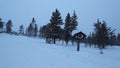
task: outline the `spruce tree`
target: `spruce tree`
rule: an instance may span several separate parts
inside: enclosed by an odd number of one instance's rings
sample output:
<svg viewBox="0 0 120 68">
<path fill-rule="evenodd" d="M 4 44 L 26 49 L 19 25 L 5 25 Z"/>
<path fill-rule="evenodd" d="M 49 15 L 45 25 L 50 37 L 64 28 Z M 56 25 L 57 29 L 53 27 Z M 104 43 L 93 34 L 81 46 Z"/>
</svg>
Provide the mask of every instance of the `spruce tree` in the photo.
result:
<svg viewBox="0 0 120 68">
<path fill-rule="evenodd" d="M 78 24 L 77 19 L 78 19 L 76 14 L 74 10 L 73 16 L 71 18 L 71 22 L 70 27 L 71 35 L 73 31 L 77 28 Z M 74 40 L 72 37 L 71 41 L 72 39 L 72 43 L 73 45 Z"/>
<path fill-rule="evenodd" d="M 103 49 L 109 44 L 110 44 L 109 41 L 110 43 L 111 30 L 111 28 L 109 27 L 107 27 L 107 25 L 105 21 L 101 22 L 100 22 L 98 18 L 97 23 L 94 23 L 94 25 L 95 29 L 94 27 L 96 41 L 94 42 L 98 45 L 98 49 L 99 47 L 101 51 L 100 53 L 103 53 L 102 50 Z"/>
<path fill-rule="evenodd" d="M 19 30 L 19 34 L 23 35 L 24 33 L 24 28 L 22 24 L 19 28 L 21 28 Z"/>
<path fill-rule="evenodd" d="M 76 14 L 75 11 L 74 11 L 71 22 L 71 29 L 72 31 L 75 30 L 78 25 L 77 19 L 78 19 Z"/>
<path fill-rule="evenodd" d="M 12 22 L 13 21 L 9 20 L 8 21 L 6 25 L 6 31 L 7 33 L 11 33 L 12 31 L 12 25 L 13 27 Z"/>
<path fill-rule="evenodd" d="M 40 32 L 39 30 L 40 34 L 41 37 L 46 37 L 50 36 L 51 31 L 50 28 L 51 30 L 50 23 L 48 23 L 48 24 L 41 27 L 40 28 Z"/>
<path fill-rule="evenodd" d="M 109 43 L 111 46 L 115 44 L 117 40 L 117 38 L 114 32 L 116 30 L 111 30 L 111 28 L 108 30 L 110 30 L 109 35 Z"/>
<path fill-rule="evenodd" d="M 67 15 L 65 21 L 65 27 L 64 28 L 65 32 L 64 32 L 66 44 L 68 44 L 69 40 L 73 38 L 71 38 L 72 34 L 72 33 L 76 28 L 78 24 L 77 20 L 77 16 L 75 12 L 75 10 L 72 17 L 71 17 L 69 13 Z"/>
<path fill-rule="evenodd" d="M 36 26 L 36 21 L 34 17 L 33 16 L 32 21 L 30 24 L 31 24 L 31 35 L 34 36 L 35 36 L 35 28 L 37 25 Z"/>
<path fill-rule="evenodd" d="M 36 36 L 37 34 L 38 28 L 37 30 L 37 25 L 35 19 L 36 18 L 32 18 L 32 21 L 29 25 L 27 30 L 28 36 Z"/>
<path fill-rule="evenodd" d="M 4 21 L 3 23 L 1 17 L 0 19 L 0 32 L 4 31 L 3 30 L 4 24 Z"/>
<path fill-rule="evenodd" d="M 34 16 L 32 19 L 32 23 L 35 23 L 36 22 Z"/>
<path fill-rule="evenodd" d="M 60 32 L 59 34 L 61 27 L 59 26 L 63 24 L 60 12 L 58 12 L 60 11 L 56 9 L 56 11 L 52 13 L 52 15 L 50 21 L 49 28 L 50 32 L 49 30 L 49 36 L 50 34 L 52 38 L 53 36 L 54 45 L 56 42 L 56 38 L 60 38 L 59 37 Z"/>
<path fill-rule="evenodd" d="M 43 26 L 40 26 L 39 31 L 39 37 L 44 37 L 43 34 Z"/>
<path fill-rule="evenodd" d="M 71 37 L 71 31 L 72 33 L 71 25 L 72 27 L 71 22 L 72 24 L 71 19 L 70 13 L 68 13 L 66 17 L 65 22 L 64 33 L 63 33 L 64 35 L 64 39 L 67 45 Z"/>
<path fill-rule="evenodd" d="M 38 28 L 36 23 L 35 25 L 34 32 L 34 36 L 36 37 L 38 32 Z"/>
<path fill-rule="evenodd" d="M 99 21 L 99 20 L 98 18 L 97 23 L 94 24 L 95 29 L 94 27 L 96 38 L 97 41 L 96 42 L 98 46 L 100 49 L 105 48 L 105 43 L 106 45 L 105 39 L 108 39 L 104 37 L 109 35 L 105 35 L 109 32 L 107 32 L 106 23 L 103 23 Z M 107 40 L 106 40 L 107 42 L 109 41 Z"/>
<path fill-rule="evenodd" d="M 33 27 L 31 23 L 30 23 L 28 27 L 28 36 L 33 36 Z"/>
</svg>

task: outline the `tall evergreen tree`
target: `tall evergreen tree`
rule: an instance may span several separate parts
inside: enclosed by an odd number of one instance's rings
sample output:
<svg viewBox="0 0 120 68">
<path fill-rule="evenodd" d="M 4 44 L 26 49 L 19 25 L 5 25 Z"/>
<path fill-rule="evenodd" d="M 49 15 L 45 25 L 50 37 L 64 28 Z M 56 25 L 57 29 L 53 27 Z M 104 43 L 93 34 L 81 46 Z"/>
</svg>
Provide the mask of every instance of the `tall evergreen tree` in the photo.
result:
<svg viewBox="0 0 120 68">
<path fill-rule="evenodd" d="M 13 27 L 12 22 L 13 21 L 9 20 L 8 21 L 6 25 L 6 31 L 7 33 L 11 33 L 12 31 L 12 25 Z"/>
<path fill-rule="evenodd" d="M 4 24 L 4 21 L 3 23 L 1 17 L 0 19 L 0 32 L 4 31 L 3 30 Z"/>
<path fill-rule="evenodd" d="M 34 16 L 32 19 L 32 23 L 36 23 Z"/>
<path fill-rule="evenodd" d="M 43 31 L 43 26 L 40 26 L 39 31 L 39 37 L 43 37 L 43 33 L 42 35 Z"/>
<path fill-rule="evenodd" d="M 72 17 L 71 26 L 72 31 L 75 30 L 78 25 L 77 19 L 78 19 L 76 14 L 74 10 L 74 12 Z"/>
<path fill-rule="evenodd" d="M 72 24 L 70 13 L 68 13 L 66 17 L 65 21 L 64 34 L 63 32 L 64 36 L 64 39 L 66 43 L 67 45 L 71 37 L 71 31 L 72 33 L 71 25 L 72 27 L 71 22 Z"/>
<path fill-rule="evenodd" d="M 116 30 L 111 30 L 111 28 L 108 30 L 110 30 L 109 35 L 109 43 L 110 45 L 114 45 L 116 43 L 117 39 L 117 38 L 114 32 Z"/>
<path fill-rule="evenodd" d="M 97 23 L 94 23 L 94 28 L 95 26 L 94 31 L 95 29 L 95 35 L 96 41 L 95 41 L 98 46 L 99 49 L 100 47 L 101 53 L 103 53 L 102 50 L 104 48 L 108 45 L 110 41 L 110 37 L 111 29 L 110 27 L 107 27 L 107 25 L 105 21 L 101 22 L 100 22 L 98 18 Z"/>
<path fill-rule="evenodd" d="M 70 29 L 71 23 L 71 18 L 70 13 L 68 13 L 65 20 L 65 25 L 64 29 L 67 30 L 69 30 L 70 32 L 71 27 Z"/>
<path fill-rule="evenodd" d="M 90 34 L 87 38 L 87 42 L 91 48 L 91 45 L 95 45 L 96 48 L 96 36 L 94 32 L 93 32 L 91 33 Z"/>
<path fill-rule="evenodd" d="M 59 26 L 63 24 L 62 20 L 61 17 L 62 19 L 61 14 L 57 8 L 56 11 L 52 13 L 52 15 L 50 21 L 51 25 L 55 27 L 55 26 Z"/>
<path fill-rule="evenodd" d="M 39 30 L 40 33 L 41 38 L 42 37 L 46 37 L 50 36 L 51 30 L 50 23 L 48 23 L 48 24 L 41 27 L 40 28 L 40 32 Z"/>
<path fill-rule="evenodd" d="M 109 35 L 107 35 L 108 31 L 107 32 L 108 28 L 106 27 L 106 23 L 103 23 L 99 21 L 99 20 L 98 18 L 97 23 L 94 24 L 95 28 L 96 40 L 98 41 L 96 41 L 98 45 L 99 48 L 105 48 L 106 41 L 107 42 L 109 41 L 104 39 L 109 39 L 105 37 Z"/>
<path fill-rule="evenodd" d="M 59 32 L 61 31 L 58 31 L 62 28 L 59 26 L 63 24 L 60 12 L 58 12 L 60 11 L 56 9 L 56 11 L 52 13 L 51 20 L 50 18 L 49 30 L 50 30 L 49 33 L 53 38 L 54 42 L 55 45 L 56 41 L 56 38 L 60 37 L 59 36 Z"/>
<path fill-rule="evenodd" d="M 33 27 L 31 23 L 30 23 L 28 27 L 28 36 L 33 36 Z"/>
<path fill-rule="evenodd" d="M 36 36 L 37 34 L 38 28 L 37 30 L 37 25 L 35 19 L 36 18 L 32 18 L 32 21 L 29 25 L 27 29 L 28 36 Z"/>
<path fill-rule="evenodd" d="M 64 31 L 65 29 L 64 35 L 65 33 L 65 39 L 67 45 L 70 39 L 71 39 L 72 33 L 76 28 L 78 24 L 77 20 L 77 16 L 75 12 L 75 10 L 72 17 L 71 17 L 69 13 L 67 15 L 65 20 L 65 24 Z"/>
<path fill-rule="evenodd" d="M 35 18 L 33 16 L 32 21 L 30 24 L 31 24 L 31 32 L 32 36 L 35 36 L 35 27 L 37 26 Z"/>
<path fill-rule="evenodd" d="M 38 30 L 37 24 L 35 24 L 34 32 L 34 36 L 37 36 Z"/>
</svg>

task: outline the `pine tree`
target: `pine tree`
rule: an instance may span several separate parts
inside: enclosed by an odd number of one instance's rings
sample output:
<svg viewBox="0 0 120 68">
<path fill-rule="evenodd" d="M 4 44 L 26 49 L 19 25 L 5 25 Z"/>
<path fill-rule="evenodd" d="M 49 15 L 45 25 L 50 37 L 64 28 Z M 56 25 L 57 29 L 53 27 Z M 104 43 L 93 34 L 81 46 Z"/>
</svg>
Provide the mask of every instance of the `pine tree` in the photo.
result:
<svg viewBox="0 0 120 68">
<path fill-rule="evenodd" d="M 32 23 L 35 23 L 36 22 L 34 16 L 32 19 Z"/>
<path fill-rule="evenodd" d="M 111 28 L 108 30 L 110 31 L 109 34 L 109 43 L 111 46 L 115 44 L 117 40 L 117 38 L 114 32 L 116 30 L 111 30 Z"/>
<path fill-rule="evenodd" d="M 4 31 L 3 30 L 4 24 L 4 21 L 3 23 L 1 17 L 0 19 L 0 32 Z"/>
<path fill-rule="evenodd" d="M 101 51 L 100 53 L 103 53 L 102 50 L 103 49 L 108 45 L 110 41 L 110 37 L 111 29 L 110 27 L 107 27 L 107 25 L 105 21 L 101 22 L 100 22 L 98 18 L 97 23 L 94 23 L 94 25 L 95 29 L 94 27 L 96 41 L 94 42 L 98 45 L 98 49 L 99 47 Z"/>
<path fill-rule="evenodd" d="M 71 31 L 70 30 L 71 22 L 71 18 L 70 13 L 68 13 L 65 20 L 65 25 L 64 29 L 67 30 Z"/>
<path fill-rule="evenodd" d="M 61 15 L 59 11 L 59 10 L 56 9 L 56 11 L 52 13 L 52 15 L 50 21 L 49 28 L 50 32 L 49 30 L 49 36 L 50 34 L 52 38 L 53 36 L 54 45 L 56 42 L 56 38 L 59 38 L 59 32 L 61 31 L 58 31 L 62 28 L 59 26 L 63 24 L 61 17 Z"/>
<path fill-rule="evenodd" d="M 35 18 L 32 18 L 32 22 L 30 23 L 31 25 L 31 35 L 34 36 L 35 36 L 35 26 L 37 26 L 36 23 Z"/>
<path fill-rule="evenodd" d="M 51 25 L 55 27 L 58 26 L 62 25 L 63 23 L 61 17 L 61 15 L 58 9 L 56 9 L 56 11 L 52 13 L 52 15 L 50 21 Z"/>
<path fill-rule="evenodd" d="M 24 33 L 24 29 L 23 25 L 21 25 L 19 30 L 19 34 L 23 35 Z"/>
<path fill-rule="evenodd" d="M 6 31 L 7 33 L 11 33 L 12 31 L 12 25 L 13 27 L 12 22 L 13 21 L 9 20 L 8 21 L 6 25 Z"/>
<path fill-rule="evenodd" d="M 39 32 L 39 37 L 43 37 L 43 33 L 42 35 L 43 31 L 43 27 L 41 26 L 40 25 Z"/>
<path fill-rule="evenodd" d="M 87 41 L 85 41 L 89 44 L 90 48 L 92 45 L 95 45 L 96 48 L 96 37 L 94 32 L 92 32 L 92 34 L 91 32 L 87 38 Z"/>
<path fill-rule="evenodd" d="M 51 31 L 50 28 L 51 30 L 50 23 L 48 23 L 48 24 L 41 27 L 40 28 L 40 32 L 39 30 L 40 34 L 41 37 L 46 37 L 50 36 Z"/>
<path fill-rule="evenodd" d="M 28 36 L 36 36 L 37 34 L 38 28 L 37 30 L 37 25 L 35 19 L 36 18 L 32 18 L 32 21 L 29 25 L 27 29 Z"/>
<path fill-rule="evenodd" d="M 78 24 L 77 19 L 78 19 L 76 14 L 74 10 L 74 12 L 72 18 L 71 25 L 71 29 L 72 31 L 75 30 Z"/>
<path fill-rule="evenodd" d="M 30 23 L 28 27 L 28 36 L 33 36 L 33 27 L 31 23 Z"/>
<path fill-rule="evenodd" d="M 73 38 L 71 38 L 72 34 L 72 33 L 76 28 L 78 24 L 77 20 L 77 16 L 75 12 L 75 10 L 72 17 L 71 17 L 69 13 L 67 15 L 65 21 L 65 27 L 64 28 L 65 32 L 64 32 L 66 44 L 68 44 L 69 40 Z"/>
<path fill-rule="evenodd" d="M 36 23 L 35 25 L 34 32 L 34 36 L 36 37 L 38 32 L 38 28 Z"/>
<path fill-rule="evenodd" d="M 68 13 L 65 20 L 65 25 L 63 35 L 64 33 L 64 39 L 67 45 L 71 37 L 71 31 L 72 33 L 71 25 L 72 27 L 71 22 L 72 24 L 71 19 L 71 17 L 69 13 Z"/>
<path fill-rule="evenodd" d="M 41 37 L 45 37 L 44 31 L 44 29 L 45 31 L 44 26 L 41 26 L 39 30 L 39 36 Z"/>
<path fill-rule="evenodd" d="M 95 28 L 96 39 L 97 41 L 96 42 L 98 46 L 100 49 L 105 48 L 105 44 L 106 42 L 105 41 L 106 37 L 105 39 L 105 34 L 109 32 L 107 32 L 106 24 L 105 23 L 101 23 L 98 18 L 97 23 L 94 24 Z M 107 34 L 106 36 L 108 36 Z M 106 41 L 108 41 L 107 39 Z"/>
<path fill-rule="evenodd" d="M 71 35 L 73 31 L 77 28 L 78 24 L 77 19 L 78 19 L 76 14 L 74 10 L 73 16 L 71 18 L 71 24 L 70 25 Z M 72 39 L 72 45 L 74 41 L 74 40 L 72 37 L 71 41 Z"/>
</svg>

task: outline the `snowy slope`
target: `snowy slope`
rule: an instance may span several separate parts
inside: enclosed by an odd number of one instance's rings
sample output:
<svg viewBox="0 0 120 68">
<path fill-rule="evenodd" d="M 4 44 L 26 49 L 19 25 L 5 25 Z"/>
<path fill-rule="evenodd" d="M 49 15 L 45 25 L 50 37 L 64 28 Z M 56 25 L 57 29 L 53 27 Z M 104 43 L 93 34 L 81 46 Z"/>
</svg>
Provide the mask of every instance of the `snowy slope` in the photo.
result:
<svg viewBox="0 0 120 68">
<path fill-rule="evenodd" d="M 108 47 L 105 51 L 104 49 L 104 54 L 99 54 L 99 50 L 96 48 L 88 48 L 90 47 L 84 48 L 84 44 L 81 44 L 81 51 L 79 52 L 76 51 L 76 46 L 64 46 L 66 45 L 59 42 L 56 45 L 52 44 L 46 44 L 44 40 L 42 39 L 36 39 L 19 36 L 14 36 L 6 34 L 0 34 L 0 68 L 120 68 L 120 47 L 114 46 L 116 47 Z"/>
</svg>

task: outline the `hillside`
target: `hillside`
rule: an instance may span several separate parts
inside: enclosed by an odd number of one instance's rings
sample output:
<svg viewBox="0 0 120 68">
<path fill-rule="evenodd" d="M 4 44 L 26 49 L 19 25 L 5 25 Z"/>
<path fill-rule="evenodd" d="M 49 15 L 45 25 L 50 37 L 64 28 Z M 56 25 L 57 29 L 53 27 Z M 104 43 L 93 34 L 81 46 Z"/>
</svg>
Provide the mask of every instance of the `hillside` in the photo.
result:
<svg viewBox="0 0 120 68">
<path fill-rule="evenodd" d="M 81 43 L 81 48 L 80 52 L 77 52 L 76 50 L 76 46 L 69 45 L 67 46 L 61 42 L 57 42 L 57 44 L 46 44 L 44 39 L 32 38 L 30 38 L 22 36 L 17 36 L 5 34 L 0 34 L 0 68 L 120 68 L 120 47 L 116 46 L 112 47 L 107 47 L 107 49 L 103 50 L 104 52 L 104 54 L 100 54 L 98 49 L 93 47 L 92 48 L 88 47 L 85 48 L 83 43 L 82 45 Z"/>
</svg>

